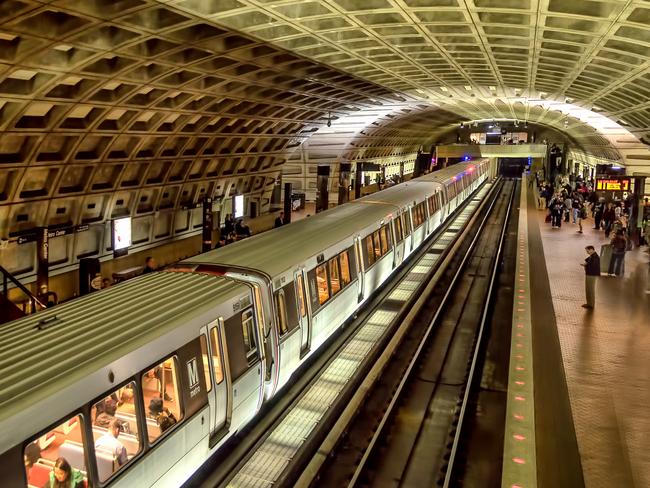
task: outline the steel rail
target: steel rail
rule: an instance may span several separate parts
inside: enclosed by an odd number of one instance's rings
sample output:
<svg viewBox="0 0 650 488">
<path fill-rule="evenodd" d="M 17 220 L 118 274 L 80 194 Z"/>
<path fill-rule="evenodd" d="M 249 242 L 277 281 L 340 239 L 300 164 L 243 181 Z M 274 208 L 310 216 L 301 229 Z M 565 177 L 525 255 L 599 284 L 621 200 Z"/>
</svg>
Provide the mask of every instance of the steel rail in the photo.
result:
<svg viewBox="0 0 650 488">
<path fill-rule="evenodd" d="M 347 486 L 352 488 L 357 485 L 366 465 L 392 414 L 399 400 L 411 373 L 418 363 L 422 353 L 447 303 L 453 292 L 457 283 L 463 274 L 465 266 L 477 244 L 482 232 L 486 225 L 498 200 L 499 192 L 495 196 L 482 219 L 478 230 L 474 235 L 471 242 L 448 287 L 438 308 L 429 323 L 421 340 L 392 397 L 390 402 L 383 415 L 354 473 Z M 501 231 L 503 236 L 507 227 L 507 218 Z M 484 311 L 484 317 L 486 316 L 487 306 Z M 500 262 L 496 258 L 495 263 Z"/>
</svg>

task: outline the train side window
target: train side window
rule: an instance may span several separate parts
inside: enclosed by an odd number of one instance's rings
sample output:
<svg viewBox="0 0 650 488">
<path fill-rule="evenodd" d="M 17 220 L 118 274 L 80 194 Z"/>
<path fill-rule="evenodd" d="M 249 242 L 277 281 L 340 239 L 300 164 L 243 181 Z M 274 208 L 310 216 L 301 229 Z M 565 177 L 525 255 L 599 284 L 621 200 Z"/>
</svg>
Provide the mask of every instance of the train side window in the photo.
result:
<svg viewBox="0 0 650 488">
<path fill-rule="evenodd" d="M 331 295 L 333 296 L 337 294 L 341 288 L 340 275 L 338 265 L 338 257 L 334 257 L 328 261 L 328 272 L 329 272 Z"/>
<path fill-rule="evenodd" d="M 210 392 L 212 388 L 211 381 L 209 355 L 207 345 L 207 340 L 204 334 L 199 335 L 200 341 L 201 353 L 203 369 L 206 384 L 206 388 L 207 392 Z"/>
<path fill-rule="evenodd" d="M 371 266 L 376 260 L 374 251 L 373 246 L 373 239 L 372 235 L 373 234 L 369 235 L 365 238 L 366 246 L 367 258 L 368 266 Z"/>
<path fill-rule="evenodd" d="M 219 332 L 217 327 L 213 327 L 210 332 L 210 338 L 212 353 L 212 357 L 213 371 L 216 385 L 221 384 L 224 378 L 223 373 L 223 361 L 221 355 L 221 349 L 220 347 L 221 343 L 218 336 Z"/>
<path fill-rule="evenodd" d="M 131 382 L 109 393 L 92 407 L 91 415 L 94 420 L 92 428 L 96 462 L 100 481 L 105 481 L 125 465 L 140 452 L 141 446 L 135 404 L 135 382 Z M 158 395 L 164 385 L 164 377 L 162 370 L 151 370 L 151 381 L 154 386 L 154 393 L 144 397 L 146 401 Z"/>
<path fill-rule="evenodd" d="M 304 289 L 303 278 L 302 274 L 298 274 L 296 282 L 298 301 L 300 317 L 305 317 L 306 313 L 306 302 L 304 293 Z"/>
<path fill-rule="evenodd" d="M 397 217 L 394 221 L 395 228 L 396 240 L 397 242 L 401 242 L 403 238 L 402 225 L 401 218 Z"/>
<path fill-rule="evenodd" d="M 379 231 L 376 231 L 372 233 L 373 239 L 374 251 L 376 260 L 380 258 L 382 256 L 381 249 L 381 245 Z"/>
<path fill-rule="evenodd" d="M 69 472 L 70 486 L 75 486 L 87 485 L 87 471 L 85 462 L 87 451 L 83 433 L 82 419 L 79 414 L 71 417 L 53 429 L 43 434 L 26 445 L 23 452 L 27 486 L 32 487 L 50 486 L 49 478 L 54 477 L 56 482 L 58 476 L 63 476 L 63 472 Z"/>
<path fill-rule="evenodd" d="M 245 352 L 248 359 L 257 351 L 257 347 L 255 335 L 255 325 L 254 320 L 253 313 L 252 309 L 248 309 L 242 313 L 242 329 L 244 342 Z"/>
<path fill-rule="evenodd" d="M 146 412 L 146 419 L 148 442 L 153 443 L 178 422 L 182 419 L 182 412 L 179 401 L 177 359 L 173 357 L 161 362 L 142 375 L 142 390 Z"/>
<path fill-rule="evenodd" d="M 388 252 L 388 249 L 390 244 L 388 234 L 388 230 L 387 226 L 382 226 L 380 230 L 381 250 L 381 254 L 384 255 Z"/>
<path fill-rule="evenodd" d="M 351 282 L 350 267 L 348 251 L 343 251 L 339 256 L 341 274 L 340 279 L 341 277 L 341 286 L 344 287 L 348 285 Z"/>
<path fill-rule="evenodd" d="M 278 322 L 280 331 L 280 335 L 284 335 L 288 330 L 288 322 L 287 317 L 286 302 L 284 294 L 282 290 L 279 290 L 275 295 L 276 306 L 278 318 Z"/>
<path fill-rule="evenodd" d="M 411 232 L 411 228 L 410 223 L 408 216 L 408 212 L 404 212 L 401 216 L 402 222 L 402 226 L 404 233 L 404 237 L 408 236 Z"/>
<path fill-rule="evenodd" d="M 327 271 L 324 264 L 316 267 L 316 278 L 318 290 L 319 300 L 320 305 L 322 305 L 330 299 L 327 277 Z"/>
</svg>

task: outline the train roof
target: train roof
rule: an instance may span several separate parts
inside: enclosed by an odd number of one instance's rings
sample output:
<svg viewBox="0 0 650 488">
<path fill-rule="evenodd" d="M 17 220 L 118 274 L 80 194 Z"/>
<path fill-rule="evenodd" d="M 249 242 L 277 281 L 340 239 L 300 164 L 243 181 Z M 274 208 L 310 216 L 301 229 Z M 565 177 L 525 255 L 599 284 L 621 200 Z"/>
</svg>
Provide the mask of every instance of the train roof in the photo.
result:
<svg viewBox="0 0 650 488">
<path fill-rule="evenodd" d="M 215 306 L 215 299 L 229 300 L 248 290 L 246 286 L 223 277 L 191 273 L 158 272 L 148 274 L 0 326 L 0 423 L 7 420 L 10 416 L 45 399 L 178 327 L 179 323 L 188 323 L 188 315 L 204 313 Z M 39 331 L 39 325 L 50 321 L 49 326 Z"/>
<path fill-rule="evenodd" d="M 290 268 L 355 234 L 359 229 L 359 221 L 364 222 L 368 225 L 384 219 L 398 209 L 393 206 L 364 203 L 342 205 L 279 228 L 268 231 L 234 243 L 222 248 L 207 252 L 187 259 L 182 263 L 217 265 L 249 268 L 263 271 L 274 278 Z"/>
<path fill-rule="evenodd" d="M 436 187 L 430 183 L 443 183 L 477 163 L 463 163 L 454 165 L 424 176 L 386 189 L 295 222 L 288 226 L 284 226 L 187 259 L 183 263 L 242 267 L 261 270 L 273 278 L 285 272 L 291 267 L 354 235 L 359 230 L 361 221 L 367 225 L 389 218 L 398 210 L 433 193 Z"/>
</svg>

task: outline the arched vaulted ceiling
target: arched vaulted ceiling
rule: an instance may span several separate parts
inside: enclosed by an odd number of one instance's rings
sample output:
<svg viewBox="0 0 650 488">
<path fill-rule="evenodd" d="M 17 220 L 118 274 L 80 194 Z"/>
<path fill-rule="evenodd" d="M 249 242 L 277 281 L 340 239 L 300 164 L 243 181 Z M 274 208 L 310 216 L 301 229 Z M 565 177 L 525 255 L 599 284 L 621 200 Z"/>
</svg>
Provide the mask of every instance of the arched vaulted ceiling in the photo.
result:
<svg viewBox="0 0 650 488">
<path fill-rule="evenodd" d="M 636 138 L 647 137 L 650 130 L 650 33 L 650 4 L 638 0 L 144 0 L 7 0 L 0 5 L 0 234 L 4 236 L 39 225 L 97 222 L 119 215 L 143 216 L 193 205 L 204 195 L 226 196 L 235 191 L 255 196 L 264 208 L 273 183 L 290 153 L 323 126 L 331 114 L 335 123 L 363 114 L 377 114 L 367 125 L 348 131 L 339 156 L 354 158 L 411 150 L 453 129 L 459 121 L 491 118 L 526 119 L 564 131 L 584 150 L 607 157 L 648 157 Z M 619 123 L 610 134 L 595 130 L 591 121 L 565 109 L 564 105 L 596 111 Z M 545 101 L 563 105 L 551 108 Z"/>
</svg>

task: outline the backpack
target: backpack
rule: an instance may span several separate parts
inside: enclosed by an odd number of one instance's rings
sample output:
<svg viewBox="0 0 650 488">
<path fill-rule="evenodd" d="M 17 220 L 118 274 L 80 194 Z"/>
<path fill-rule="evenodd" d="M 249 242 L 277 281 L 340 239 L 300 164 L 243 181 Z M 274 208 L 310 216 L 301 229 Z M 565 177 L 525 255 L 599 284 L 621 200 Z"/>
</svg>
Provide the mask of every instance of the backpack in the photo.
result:
<svg viewBox="0 0 650 488">
<path fill-rule="evenodd" d="M 623 236 L 617 236 L 614 240 L 613 247 L 616 252 L 621 253 L 626 251 L 627 249 L 627 239 Z"/>
</svg>

